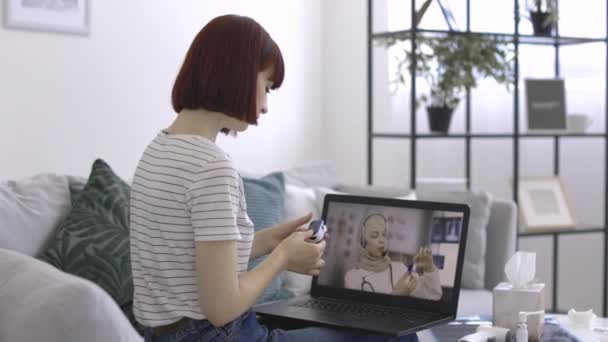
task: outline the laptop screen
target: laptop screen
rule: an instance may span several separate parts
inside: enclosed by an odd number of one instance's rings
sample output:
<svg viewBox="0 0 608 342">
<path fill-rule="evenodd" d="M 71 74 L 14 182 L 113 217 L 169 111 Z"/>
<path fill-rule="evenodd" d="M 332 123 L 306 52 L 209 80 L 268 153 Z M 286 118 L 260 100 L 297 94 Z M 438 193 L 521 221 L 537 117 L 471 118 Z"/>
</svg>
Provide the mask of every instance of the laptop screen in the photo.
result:
<svg viewBox="0 0 608 342">
<path fill-rule="evenodd" d="M 365 293 L 380 294 L 429 303 L 453 304 L 455 283 L 459 282 L 462 265 L 458 266 L 462 237 L 466 235 L 464 206 L 439 204 L 428 202 L 389 200 L 359 197 L 352 197 L 359 200 L 349 200 L 349 196 L 337 196 L 338 200 L 326 200 L 323 217 L 328 229 L 329 238 L 324 256 L 325 264 L 315 283 L 326 288 L 343 289 Z"/>
</svg>

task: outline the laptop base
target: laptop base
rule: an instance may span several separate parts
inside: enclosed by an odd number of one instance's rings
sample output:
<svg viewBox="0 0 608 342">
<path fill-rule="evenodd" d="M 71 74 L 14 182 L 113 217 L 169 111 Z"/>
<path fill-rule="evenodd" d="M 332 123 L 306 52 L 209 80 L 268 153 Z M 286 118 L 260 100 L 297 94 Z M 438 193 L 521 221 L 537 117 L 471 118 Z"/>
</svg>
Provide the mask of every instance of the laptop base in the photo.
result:
<svg viewBox="0 0 608 342">
<path fill-rule="evenodd" d="M 412 333 L 449 322 L 453 318 L 447 317 L 429 316 L 423 319 L 419 319 L 415 322 L 410 322 L 402 317 L 393 317 L 389 316 L 378 319 L 372 315 L 368 316 L 364 316 L 347 313 L 339 313 L 302 307 L 301 304 L 311 300 L 312 296 L 304 296 L 285 301 L 282 301 L 259 305 L 252 308 L 257 315 L 262 317 L 262 322 L 269 322 L 272 327 L 278 327 L 284 329 L 296 328 L 321 325 L 342 328 L 354 329 L 362 331 L 400 336 L 406 335 Z M 352 303 L 354 304 L 361 305 L 361 303 Z M 331 302 L 336 302 L 332 298 Z"/>
</svg>

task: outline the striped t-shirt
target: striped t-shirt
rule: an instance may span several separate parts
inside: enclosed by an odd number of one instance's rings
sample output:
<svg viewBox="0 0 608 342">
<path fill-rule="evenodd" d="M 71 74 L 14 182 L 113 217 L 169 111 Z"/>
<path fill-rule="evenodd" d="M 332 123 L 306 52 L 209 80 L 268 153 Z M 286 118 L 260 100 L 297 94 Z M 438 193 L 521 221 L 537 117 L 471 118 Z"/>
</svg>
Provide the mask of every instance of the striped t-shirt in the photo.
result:
<svg viewBox="0 0 608 342">
<path fill-rule="evenodd" d="M 184 317 L 202 320 L 206 317 L 201 308 L 198 298 L 195 264 L 195 241 L 237 240 L 237 272 L 246 272 L 254 235 L 253 225 L 246 212 L 246 205 L 242 181 L 229 156 L 211 141 L 203 137 L 192 135 L 174 135 L 160 133 L 146 148 L 135 172 L 130 197 L 130 252 L 134 286 L 133 310 L 138 323 L 151 327 L 171 324 Z"/>
</svg>

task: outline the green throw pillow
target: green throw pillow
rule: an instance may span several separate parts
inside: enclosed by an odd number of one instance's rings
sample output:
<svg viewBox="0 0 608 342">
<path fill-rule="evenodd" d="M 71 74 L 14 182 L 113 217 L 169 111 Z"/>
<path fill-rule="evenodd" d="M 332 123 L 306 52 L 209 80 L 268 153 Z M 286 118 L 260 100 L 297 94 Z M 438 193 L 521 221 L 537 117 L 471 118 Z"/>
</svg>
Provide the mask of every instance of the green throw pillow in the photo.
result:
<svg viewBox="0 0 608 342">
<path fill-rule="evenodd" d="M 115 174 L 103 160 L 97 159 L 93 165 L 91 173 L 85 186 L 78 196 L 65 220 L 57 227 L 56 236 L 39 258 L 68 273 L 82 277 L 92 281 L 104 289 L 124 310 L 132 304 L 133 286 L 129 254 L 129 230 L 128 203 L 129 186 Z M 130 312 L 124 312 L 129 316 Z"/>
</svg>

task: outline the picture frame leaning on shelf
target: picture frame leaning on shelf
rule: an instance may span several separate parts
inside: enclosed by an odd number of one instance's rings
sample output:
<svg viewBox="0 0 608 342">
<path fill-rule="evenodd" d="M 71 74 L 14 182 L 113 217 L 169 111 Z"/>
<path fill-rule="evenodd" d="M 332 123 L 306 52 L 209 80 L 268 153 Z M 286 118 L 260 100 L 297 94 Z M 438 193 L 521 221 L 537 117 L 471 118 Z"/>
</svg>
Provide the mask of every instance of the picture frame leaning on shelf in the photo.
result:
<svg viewBox="0 0 608 342">
<path fill-rule="evenodd" d="M 523 177 L 519 179 L 518 186 L 518 201 L 520 209 L 521 224 L 520 231 L 526 233 L 554 231 L 572 230 L 576 228 L 576 225 L 573 213 L 561 179 L 557 176 L 550 176 L 546 177 Z"/>
</svg>

